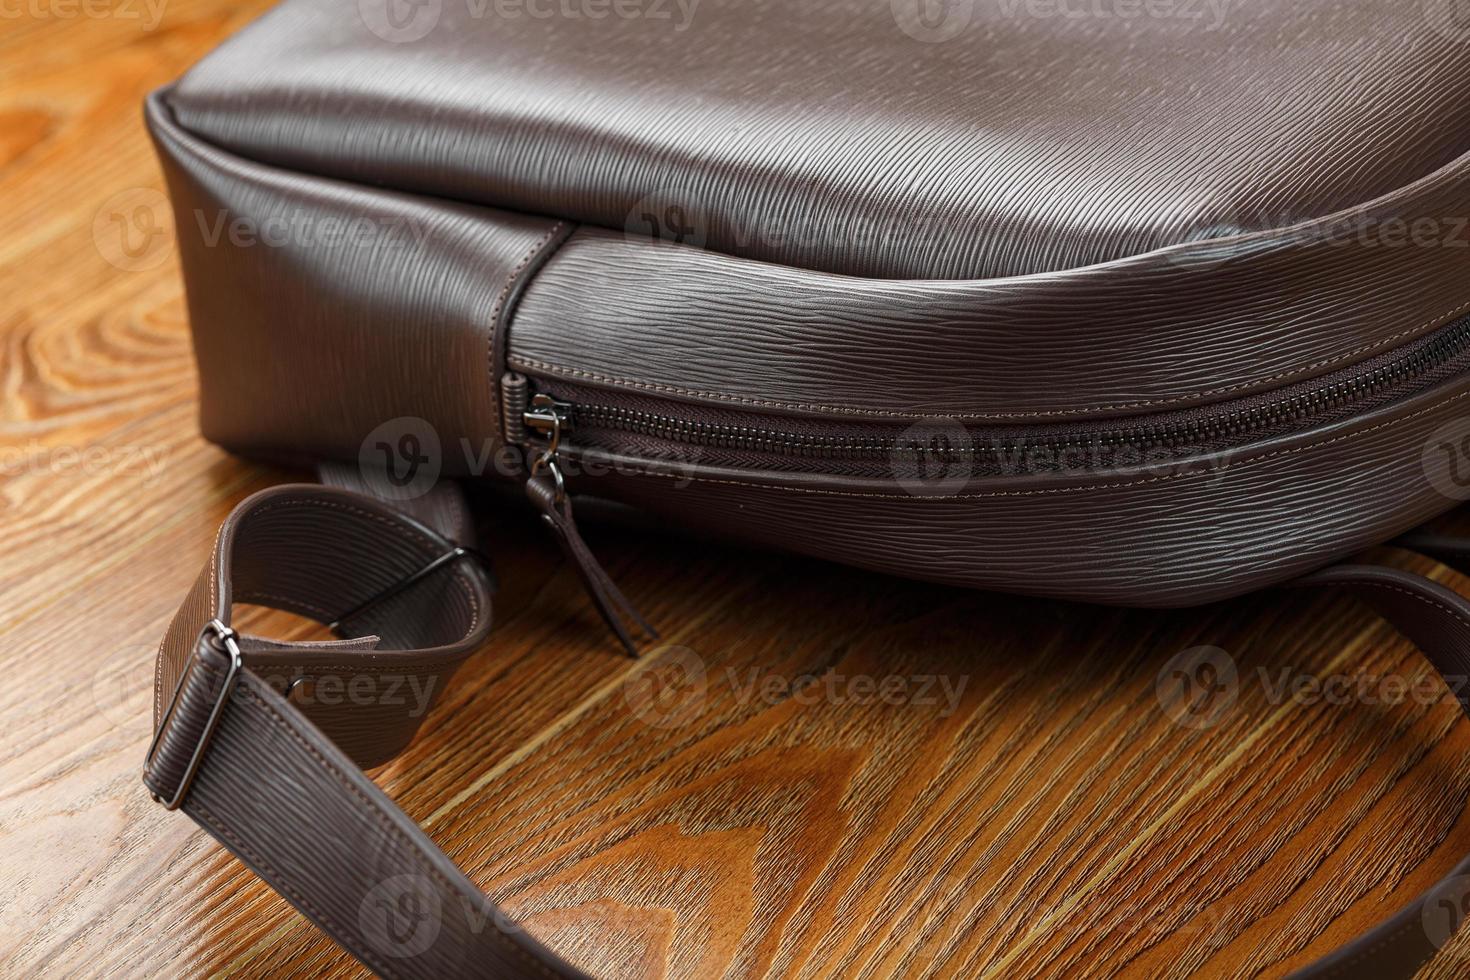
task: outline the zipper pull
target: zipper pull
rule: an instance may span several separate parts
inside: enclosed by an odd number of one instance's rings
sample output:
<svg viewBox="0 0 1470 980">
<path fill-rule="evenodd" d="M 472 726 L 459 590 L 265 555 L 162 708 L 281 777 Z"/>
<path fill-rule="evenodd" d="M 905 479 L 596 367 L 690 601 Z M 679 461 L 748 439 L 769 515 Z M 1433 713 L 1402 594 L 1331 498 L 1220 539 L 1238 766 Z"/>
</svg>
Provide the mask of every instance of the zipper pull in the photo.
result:
<svg viewBox="0 0 1470 980">
<path fill-rule="evenodd" d="M 522 417 L 525 426 L 543 436 L 547 442 L 532 463 L 525 487 L 527 495 L 553 533 L 567 558 L 571 561 L 599 613 L 630 656 L 638 656 L 637 646 L 624 621 L 633 622 L 649 640 L 658 640 L 658 633 L 643 618 L 607 574 L 588 547 L 577 529 L 558 455 L 563 433 L 571 429 L 571 406 L 543 394 L 536 394 Z"/>
</svg>

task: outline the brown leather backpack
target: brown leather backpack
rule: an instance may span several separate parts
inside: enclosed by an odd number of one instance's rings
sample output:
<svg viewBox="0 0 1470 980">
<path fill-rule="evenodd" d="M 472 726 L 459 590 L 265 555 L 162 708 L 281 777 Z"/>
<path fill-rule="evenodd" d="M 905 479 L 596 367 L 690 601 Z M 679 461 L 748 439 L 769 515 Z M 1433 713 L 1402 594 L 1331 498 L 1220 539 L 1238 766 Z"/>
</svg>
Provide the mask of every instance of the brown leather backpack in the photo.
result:
<svg viewBox="0 0 1470 980">
<path fill-rule="evenodd" d="M 1470 160 L 1470 37 L 1431 3 L 1151 4 L 1137 17 L 1034 0 L 622 1 L 286 1 L 147 103 L 175 213 L 200 373 L 204 434 L 239 454 L 328 466 L 328 486 L 281 487 L 249 498 L 233 515 L 161 647 L 147 785 L 164 804 L 181 808 L 361 961 L 384 976 L 564 976 L 577 972 L 518 929 L 360 771 L 400 752 L 421 720 L 390 700 L 306 706 L 294 692 L 325 675 L 446 680 L 490 629 L 490 584 L 450 477 L 519 480 L 623 644 L 651 632 L 580 539 L 572 493 L 618 501 L 691 527 L 886 572 L 973 587 L 1109 604 L 1183 607 L 1279 585 L 1346 588 L 1376 606 L 1450 678 L 1470 667 L 1470 603 L 1444 587 L 1398 570 L 1332 563 L 1406 532 L 1470 496 Z M 1466 864 L 1433 891 L 1301 976 L 1402 976 L 1417 968 L 1463 917 Z M 233 602 L 272 605 L 331 624 L 343 641 L 303 645 L 239 636 L 228 626 Z M 423 949 L 383 929 L 373 903 L 449 913 Z M 1401 542 L 1454 562 L 1470 556 L 1459 543 L 1421 533 Z"/>
</svg>

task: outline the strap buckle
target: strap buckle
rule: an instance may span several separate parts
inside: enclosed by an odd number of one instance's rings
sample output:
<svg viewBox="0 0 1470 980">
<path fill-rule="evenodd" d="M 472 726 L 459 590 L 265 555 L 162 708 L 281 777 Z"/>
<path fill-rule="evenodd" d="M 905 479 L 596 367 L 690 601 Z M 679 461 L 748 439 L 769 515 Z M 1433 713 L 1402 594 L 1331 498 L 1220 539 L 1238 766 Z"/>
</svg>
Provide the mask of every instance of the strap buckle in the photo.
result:
<svg viewBox="0 0 1470 980">
<path fill-rule="evenodd" d="M 200 631 L 200 641 L 211 633 L 231 658 L 228 669 L 200 735 L 175 791 L 169 799 L 165 800 L 153 793 L 153 799 L 169 810 L 175 810 L 180 806 L 193 781 L 217 726 L 225 705 L 242 669 L 243 659 L 237 632 L 217 619 L 213 619 Z M 195 664 L 195 658 L 191 657 L 181 675 L 150 744 L 145 762 L 145 772 L 151 766 L 163 735 L 176 710 L 181 694 Z"/>
</svg>

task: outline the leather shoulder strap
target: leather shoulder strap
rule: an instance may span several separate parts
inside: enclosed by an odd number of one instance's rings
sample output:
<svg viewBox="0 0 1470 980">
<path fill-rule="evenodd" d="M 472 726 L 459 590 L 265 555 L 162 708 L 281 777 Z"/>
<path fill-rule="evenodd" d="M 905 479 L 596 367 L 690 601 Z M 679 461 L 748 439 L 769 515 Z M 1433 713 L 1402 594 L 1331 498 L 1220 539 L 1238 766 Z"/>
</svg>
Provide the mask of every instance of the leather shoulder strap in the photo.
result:
<svg viewBox="0 0 1470 980">
<path fill-rule="evenodd" d="M 491 579 L 467 548 L 468 520 L 458 498 L 442 497 L 417 503 L 416 517 L 341 487 L 302 485 L 270 489 L 245 500 L 223 525 L 208 563 L 161 643 L 156 676 L 155 734 L 143 778 L 157 800 L 182 809 L 291 903 L 377 974 L 387 977 L 483 976 L 516 978 L 584 976 L 517 927 L 360 770 L 391 758 L 411 740 L 423 715 L 424 697 L 401 697 L 405 687 L 437 698 L 461 661 L 484 642 L 491 624 Z M 1307 576 L 1293 587 L 1346 589 L 1369 603 L 1421 648 L 1440 674 L 1462 680 L 1470 670 L 1470 602 L 1451 590 L 1411 573 L 1370 565 L 1341 565 Z M 1461 923 L 1469 858 L 1440 883 L 1359 939 L 1293 975 L 1299 979 L 1409 977 Z M 228 625 L 234 601 L 273 606 L 331 624 L 344 639 L 335 643 L 286 643 L 239 635 Z M 338 697 L 308 697 L 306 692 L 336 683 Z M 1456 682 L 1462 707 L 1470 714 L 1470 692 Z"/>
<path fill-rule="evenodd" d="M 423 714 L 424 701 L 404 692 L 440 693 L 463 658 L 483 644 L 490 626 L 490 579 L 449 536 L 369 498 L 337 488 L 308 485 L 274 488 L 245 500 L 222 527 L 209 562 L 161 644 L 156 677 L 155 721 L 158 733 L 143 778 L 155 798 L 182 809 L 292 904 L 376 973 L 386 977 L 576 977 L 584 976 L 515 926 L 360 769 L 390 759 L 410 740 Z M 331 623 L 363 638 L 344 645 L 279 643 L 238 636 L 229 626 L 233 601 L 270 605 Z M 323 686 L 336 681 L 337 695 L 324 697 Z"/>
</svg>

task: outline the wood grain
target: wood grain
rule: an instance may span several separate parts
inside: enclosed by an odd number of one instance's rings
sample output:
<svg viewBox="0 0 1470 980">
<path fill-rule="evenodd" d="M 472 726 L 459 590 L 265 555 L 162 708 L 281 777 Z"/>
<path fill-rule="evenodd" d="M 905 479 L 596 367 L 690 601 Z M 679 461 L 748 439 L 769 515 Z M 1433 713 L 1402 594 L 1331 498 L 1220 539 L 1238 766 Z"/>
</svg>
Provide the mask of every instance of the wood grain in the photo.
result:
<svg viewBox="0 0 1470 980">
<path fill-rule="evenodd" d="M 1273 696 L 1261 673 L 1419 675 L 1429 670 L 1402 639 L 1351 602 L 1270 595 L 1185 613 L 1135 613 L 968 594 L 631 527 L 595 526 L 588 534 L 628 593 L 665 629 L 666 647 L 640 664 L 616 655 L 574 582 L 520 510 L 487 493 L 480 503 L 503 582 L 496 639 L 462 673 L 409 752 L 374 775 L 482 884 L 562 954 L 605 977 L 1273 975 L 1310 960 L 1390 912 L 1469 852 L 1470 730 L 1451 704 L 1298 703 Z M 153 647 L 230 507 L 249 492 L 296 475 L 235 460 L 198 439 L 183 287 L 165 234 L 119 265 L 109 212 L 162 189 L 140 117 L 139 101 L 265 5 L 169 0 L 158 26 L 42 5 L 0 26 L 0 666 L 0 788 L 0 973 L 7 975 L 360 975 L 362 970 L 188 822 L 153 805 L 140 787 Z M 1228 650 L 1240 677 L 1234 704 L 1207 727 L 1174 723 L 1156 684 L 1176 653 L 1203 644 Z M 1423 976 L 1454 977 L 1470 969 L 1470 939 L 1452 942 Z M 298 636 L 312 629 L 281 614 L 250 612 L 250 628 Z M 1470 583 L 1419 558 L 1389 556 L 1464 589 Z"/>
</svg>

